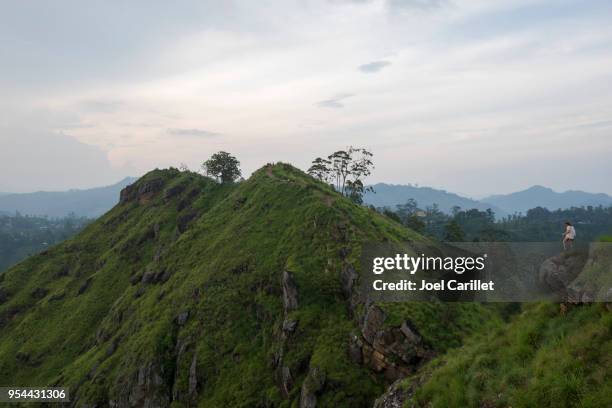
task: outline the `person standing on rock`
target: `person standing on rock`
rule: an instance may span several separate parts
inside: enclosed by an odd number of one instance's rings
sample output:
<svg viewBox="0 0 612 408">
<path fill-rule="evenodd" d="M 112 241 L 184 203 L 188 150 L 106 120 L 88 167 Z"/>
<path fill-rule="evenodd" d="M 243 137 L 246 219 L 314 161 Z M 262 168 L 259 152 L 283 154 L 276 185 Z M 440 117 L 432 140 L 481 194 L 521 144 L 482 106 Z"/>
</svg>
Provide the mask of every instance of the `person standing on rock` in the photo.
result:
<svg viewBox="0 0 612 408">
<path fill-rule="evenodd" d="M 563 234 L 563 246 L 564 250 L 571 249 L 573 246 L 574 241 L 576 236 L 576 232 L 574 227 L 569 221 L 565 221 L 565 231 Z"/>
</svg>

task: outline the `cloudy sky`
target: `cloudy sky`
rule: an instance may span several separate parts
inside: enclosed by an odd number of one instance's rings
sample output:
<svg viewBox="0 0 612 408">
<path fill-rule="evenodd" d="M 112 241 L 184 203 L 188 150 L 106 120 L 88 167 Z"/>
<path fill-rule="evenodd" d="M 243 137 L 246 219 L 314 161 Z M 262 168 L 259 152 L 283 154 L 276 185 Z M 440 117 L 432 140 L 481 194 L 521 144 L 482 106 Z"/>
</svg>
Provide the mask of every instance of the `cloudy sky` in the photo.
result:
<svg viewBox="0 0 612 408">
<path fill-rule="evenodd" d="M 102 185 L 155 168 L 185 164 L 194 169 L 213 152 L 227 149 L 239 158 L 247 175 L 267 162 L 286 161 L 305 169 L 312 159 L 348 145 L 368 147 L 375 153 L 376 169 L 370 182 L 418 183 L 478 197 L 490 193 L 505 193 L 540 183 L 558 190 L 575 189 L 612 193 L 612 9 L 611 1 L 368 0 L 242 1 L 4 1 L 0 1 L 0 191 L 54 190 Z"/>
</svg>

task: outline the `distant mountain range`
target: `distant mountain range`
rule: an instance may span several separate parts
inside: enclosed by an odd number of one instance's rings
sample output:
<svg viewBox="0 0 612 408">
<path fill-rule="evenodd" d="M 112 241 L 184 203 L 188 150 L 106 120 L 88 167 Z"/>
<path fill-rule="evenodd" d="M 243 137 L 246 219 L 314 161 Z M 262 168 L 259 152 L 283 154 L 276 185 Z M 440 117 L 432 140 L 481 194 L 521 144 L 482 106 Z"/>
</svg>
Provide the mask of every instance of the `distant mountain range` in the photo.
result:
<svg viewBox="0 0 612 408">
<path fill-rule="evenodd" d="M 536 185 L 525 190 L 505 195 L 492 195 L 481 200 L 494 205 L 507 213 L 524 212 L 532 208 L 539 206 L 552 210 L 584 206 L 612 206 L 612 197 L 606 194 L 600 193 L 599 194 L 573 190 L 562 192 L 558 192 L 546 187 Z"/>
<path fill-rule="evenodd" d="M 612 197 L 602 193 L 591 193 L 573 190 L 560 193 L 542 186 L 534 186 L 522 191 L 500 195 L 493 195 L 480 200 L 476 200 L 464 197 L 457 194 L 428 187 L 419 187 L 408 185 L 398 185 L 379 183 L 372 186 L 376 193 L 366 193 L 363 200 L 366 204 L 378 207 L 389 207 L 393 208 L 397 205 L 405 203 L 411 198 L 417 201 L 419 208 L 425 208 L 434 204 L 438 205 L 441 211 L 451 213 L 453 207 L 458 206 L 464 209 L 474 209 L 485 210 L 489 208 L 494 211 L 498 218 L 519 212 L 524 213 L 528 210 L 539 206 L 552 210 L 584 206 L 612 206 Z"/>
<path fill-rule="evenodd" d="M 118 203 L 120 190 L 134 182 L 136 178 L 127 177 L 114 185 L 83 190 L 72 190 L 61 192 L 48 192 L 18 193 L 13 194 L 7 193 L 0 193 L 0 214 L 13 214 L 17 212 L 23 215 L 34 215 L 54 217 L 63 217 L 73 213 L 77 216 L 81 216 L 93 218 L 103 214 Z"/>
<path fill-rule="evenodd" d="M 499 195 L 492 195 L 480 200 L 471 199 L 445 190 L 409 185 L 399 185 L 379 183 L 372 186 L 376 192 L 363 195 L 365 204 L 377 207 L 389 207 L 394 209 L 396 205 L 405 203 L 411 198 L 417 201 L 419 208 L 423 209 L 436 203 L 442 212 L 451 214 L 454 205 L 464 209 L 474 208 L 484 211 L 490 208 L 498 218 L 519 212 L 525 213 L 529 209 L 540 206 L 552 210 L 592 205 L 612 206 L 612 197 L 602 193 L 591 193 L 580 191 L 568 191 L 560 193 L 542 186 L 534 186 L 522 191 Z M 127 177 L 114 185 L 84 190 L 71 190 L 63 192 L 40 192 L 15 194 L 11 193 L 0 193 L 0 215 L 13 214 L 17 211 L 24 215 L 34 215 L 54 217 L 62 217 L 71 214 L 94 218 L 103 214 L 115 205 L 119 200 L 119 192 L 126 186 L 135 182 L 136 178 Z"/>
<path fill-rule="evenodd" d="M 397 185 L 391 184 L 379 183 L 372 186 L 375 192 L 365 194 L 364 199 L 364 203 L 378 207 L 389 207 L 394 209 L 396 205 L 405 203 L 411 198 L 417 201 L 419 208 L 423 209 L 434 204 L 438 205 L 440 210 L 446 213 L 451 213 L 454 206 L 458 206 L 464 209 L 470 209 L 474 208 L 484 211 L 490 208 L 494 211 L 497 217 L 501 217 L 506 215 L 502 210 L 493 205 L 483 202 L 461 196 L 457 194 L 429 187 L 418 187 L 410 185 Z"/>
</svg>

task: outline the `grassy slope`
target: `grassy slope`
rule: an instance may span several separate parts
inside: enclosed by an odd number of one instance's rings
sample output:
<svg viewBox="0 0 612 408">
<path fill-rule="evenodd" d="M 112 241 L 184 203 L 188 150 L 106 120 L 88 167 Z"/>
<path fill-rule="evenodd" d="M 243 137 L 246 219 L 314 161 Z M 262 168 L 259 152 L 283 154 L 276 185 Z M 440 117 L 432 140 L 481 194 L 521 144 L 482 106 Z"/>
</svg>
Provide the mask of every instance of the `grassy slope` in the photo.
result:
<svg viewBox="0 0 612 408">
<path fill-rule="evenodd" d="M 544 303 L 525 304 L 521 313 L 513 317 L 510 323 L 499 325 L 496 330 L 480 333 L 463 339 L 464 345 L 451 351 L 430 363 L 416 375 L 403 381 L 404 386 L 415 388 L 413 398 L 406 402 L 405 406 L 460 407 L 610 407 L 612 391 L 612 317 L 608 306 L 600 303 L 572 306 Z M 603 237 L 599 240 L 605 243 L 591 247 L 590 260 L 575 281 L 578 287 L 595 287 L 595 292 L 605 290 L 610 287 L 610 258 L 607 238 Z"/>
<path fill-rule="evenodd" d="M 424 240 L 420 236 L 367 209 L 353 205 L 326 187 L 286 164 L 258 170 L 247 182 L 224 187 L 198 175 L 170 170 L 150 172 L 138 184 L 162 178 L 165 190 L 138 203 L 120 204 L 73 239 L 25 261 L 3 274 L 0 288 L 8 299 L 0 305 L 0 385 L 32 385 L 55 384 L 72 387 L 81 402 L 103 402 L 127 393 L 126 389 L 137 380 L 138 370 L 154 369 L 161 377 L 156 391 L 167 396 L 175 392 L 184 403 L 189 385 L 190 365 L 196 360 L 199 406 L 291 406 L 299 399 L 299 389 L 309 367 L 319 367 L 326 375 L 325 391 L 319 398 L 319 406 L 366 406 L 384 390 L 384 382 L 368 370 L 350 362 L 346 351 L 349 334 L 357 325 L 348 315 L 340 284 L 340 248 L 353 248 L 348 260 L 357 266 L 362 243 L 369 240 Z M 482 321 L 481 306 L 416 306 L 387 305 L 390 323 L 413 317 L 426 340 L 435 346 L 437 333 L 445 331 L 449 321 L 423 316 L 451 315 L 466 325 L 451 324 L 443 349 Z M 283 360 L 290 368 L 295 382 L 288 399 L 281 398 L 272 362 L 281 345 L 280 335 L 283 313 L 280 278 L 283 270 L 293 271 L 299 291 L 299 307 L 289 316 L 300 321 L 296 333 L 285 342 Z M 196 213 L 193 223 L 180 235 L 176 226 Z M 143 283 L 141 277 L 165 275 L 163 282 Z M 179 194 L 165 199 L 166 192 L 183 185 Z M 177 324 L 177 315 L 187 312 L 186 323 Z"/>
<path fill-rule="evenodd" d="M 566 314 L 559 313 L 559 305 L 539 303 L 524 306 L 524 311 L 509 324 L 467 340 L 467 344 L 450 352 L 428 364 L 419 374 L 404 381 L 406 387 L 419 383 L 412 399 L 406 402 L 404 406 L 456 407 L 609 407 L 612 391 L 612 314 L 599 304 L 571 308 Z"/>
</svg>

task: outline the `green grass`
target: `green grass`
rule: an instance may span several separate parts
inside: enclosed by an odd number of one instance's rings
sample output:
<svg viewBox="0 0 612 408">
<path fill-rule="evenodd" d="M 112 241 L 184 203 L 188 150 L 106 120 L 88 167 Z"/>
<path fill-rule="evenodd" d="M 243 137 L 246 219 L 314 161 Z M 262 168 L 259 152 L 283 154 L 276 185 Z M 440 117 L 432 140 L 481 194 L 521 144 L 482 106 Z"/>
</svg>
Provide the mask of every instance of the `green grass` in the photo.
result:
<svg viewBox="0 0 612 408">
<path fill-rule="evenodd" d="M 347 260 L 357 269 L 364 242 L 427 241 L 422 237 L 372 210 L 352 204 L 328 187 L 289 165 L 279 164 L 258 170 L 245 182 L 223 186 L 197 174 L 172 170 L 153 170 L 136 183 L 137 188 L 161 182 L 161 190 L 117 206 L 74 238 L 17 265 L 1 276 L 0 288 L 9 296 L 0 307 L 0 385 L 57 385 L 69 387 L 78 404 L 107 404 L 109 399 L 123 405 L 138 383 L 139 372 L 154 372 L 154 386 L 144 390 L 149 398 L 165 401 L 176 395 L 175 407 L 197 404 L 203 407 L 297 406 L 302 383 L 313 366 L 325 373 L 325 388 L 318 397 L 319 406 L 368 406 L 384 391 L 387 381 L 367 368 L 350 361 L 347 351 L 349 337 L 359 326 L 359 315 L 351 316 L 341 286 L 341 248 L 351 249 Z M 495 310 L 476 304 L 438 304 L 416 303 L 408 305 L 386 304 L 387 325 L 398 325 L 411 318 L 433 350 L 442 351 L 459 345 L 463 336 L 499 321 Z M 292 272 L 298 287 L 299 307 L 289 315 L 299 321 L 296 332 L 284 339 L 280 332 L 283 320 L 281 276 L 284 269 Z M 282 397 L 274 362 L 282 353 L 282 364 L 290 368 L 294 382 L 287 399 Z M 188 396 L 190 368 L 195 358 L 199 395 Z M 141 283 L 145 276 L 164 277 L 153 283 Z M 189 313 L 183 326 L 176 322 L 180 313 Z"/>
<path fill-rule="evenodd" d="M 283 404 L 270 363 L 274 350 L 285 347 L 284 358 L 300 380 L 312 357 L 335 354 L 343 345 L 334 341 L 347 336 L 352 327 L 339 288 L 337 251 L 341 245 L 355 245 L 367 236 L 386 235 L 395 239 L 414 238 L 407 232 L 379 217 L 363 231 L 351 224 L 371 219 L 369 210 L 354 207 L 325 186 L 318 184 L 289 166 L 281 165 L 257 173 L 246 183 L 221 186 L 201 176 L 169 170 L 151 172 L 138 182 L 139 186 L 161 178 L 165 189 L 144 201 L 119 205 L 75 238 L 14 267 L 3 276 L 2 289 L 10 298 L 0 308 L 3 324 L 0 336 L 0 382 L 4 385 L 62 384 L 71 387 L 82 401 L 102 401 L 124 392 L 133 382 L 138 369 L 151 363 L 156 364 L 168 389 L 162 391 L 169 395 L 172 388 L 187 393 L 189 366 L 195 352 L 201 388 L 199 397 L 201 406 Z M 299 335 L 282 347 L 278 332 L 282 316 L 280 276 L 285 267 L 294 272 L 300 291 L 300 306 L 294 317 L 300 320 Z M 342 356 L 339 363 L 326 367 L 332 378 L 357 400 L 371 399 L 382 385 L 361 387 L 354 379 L 363 377 L 363 368 L 349 364 Z M 168 271 L 169 278 L 165 283 L 143 284 L 134 279 L 152 271 Z M 338 223 L 350 224 L 348 242 L 337 243 L 331 235 Z M 176 233 L 180 218 L 195 212 L 194 223 L 181 234 Z M 190 317 L 183 327 L 176 326 L 177 314 L 187 311 Z M 183 185 L 181 194 L 165 199 L 166 192 Z M 186 343 L 184 356 L 178 356 L 176 347 Z M 300 387 L 294 388 L 295 399 Z"/>
<path fill-rule="evenodd" d="M 609 406 L 612 386 L 612 315 L 600 304 L 572 308 L 567 314 L 561 314 L 557 304 L 531 304 L 509 324 L 473 337 L 462 347 L 450 351 L 445 355 L 432 362 L 416 376 L 405 381 L 406 387 L 418 378 L 423 382 L 411 400 L 406 402 L 405 406 L 452 407 L 600 407 Z"/>
</svg>

